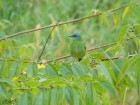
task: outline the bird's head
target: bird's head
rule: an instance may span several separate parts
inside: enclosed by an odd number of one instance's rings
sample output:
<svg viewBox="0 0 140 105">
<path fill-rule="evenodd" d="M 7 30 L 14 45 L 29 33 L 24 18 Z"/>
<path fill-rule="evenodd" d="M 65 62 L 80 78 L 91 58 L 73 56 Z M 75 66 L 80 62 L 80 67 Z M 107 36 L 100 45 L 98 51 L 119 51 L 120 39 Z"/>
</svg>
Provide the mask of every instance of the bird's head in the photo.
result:
<svg viewBox="0 0 140 105">
<path fill-rule="evenodd" d="M 75 33 L 70 36 L 68 37 L 75 38 L 80 38 L 80 34 L 79 33 Z"/>
</svg>

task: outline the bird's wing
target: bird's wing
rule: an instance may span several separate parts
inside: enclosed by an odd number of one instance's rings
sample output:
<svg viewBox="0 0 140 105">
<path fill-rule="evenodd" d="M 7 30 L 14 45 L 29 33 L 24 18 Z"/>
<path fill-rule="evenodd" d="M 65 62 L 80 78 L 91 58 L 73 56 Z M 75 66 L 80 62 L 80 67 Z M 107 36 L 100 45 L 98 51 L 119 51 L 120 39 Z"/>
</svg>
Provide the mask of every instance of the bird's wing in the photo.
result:
<svg viewBox="0 0 140 105">
<path fill-rule="evenodd" d="M 86 44 L 84 42 L 84 47 L 86 51 Z"/>
</svg>

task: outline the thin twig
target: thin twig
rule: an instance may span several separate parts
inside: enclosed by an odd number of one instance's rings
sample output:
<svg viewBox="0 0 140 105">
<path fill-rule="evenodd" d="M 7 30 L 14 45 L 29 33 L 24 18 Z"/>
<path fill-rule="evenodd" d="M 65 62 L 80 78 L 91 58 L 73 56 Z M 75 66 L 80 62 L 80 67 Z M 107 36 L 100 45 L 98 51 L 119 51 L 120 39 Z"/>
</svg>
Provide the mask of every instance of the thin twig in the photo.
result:
<svg viewBox="0 0 140 105">
<path fill-rule="evenodd" d="M 120 58 L 122 56 L 118 56 L 118 57 L 106 58 L 100 60 L 105 61 L 107 61 L 111 59 L 111 60 L 115 60 Z M 136 55 L 137 54 L 132 54 L 134 55 L 128 55 L 129 59 L 130 58 Z"/>
<path fill-rule="evenodd" d="M 10 58 L 12 59 L 8 58 L 0 58 L 0 61 L 4 61 L 5 59 L 5 61 L 14 62 L 19 62 L 30 63 L 34 63 L 36 61 L 30 61 L 19 59 L 20 60 L 16 59 L 14 59 Z"/>
<path fill-rule="evenodd" d="M 40 56 L 38 58 L 38 62 L 39 62 L 44 51 L 46 47 L 47 43 L 50 38 L 51 35 L 53 31 L 60 21 L 64 15 L 63 14 L 60 18 L 51 31 L 48 37 L 47 38 L 42 50 Z"/>
<path fill-rule="evenodd" d="M 96 17 L 104 13 L 117 11 L 117 10 L 125 8 L 129 6 L 130 6 L 130 4 L 126 4 L 126 5 L 113 9 L 103 12 L 91 15 L 92 16 L 87 16 L 85 17 L 72 20 L 64 22 L 60 22 L 59 25 L 58 23 L 57 26 L 61 25 L 71 23 L 76 22 L 87 19 L 94 17 Z M 7 37 L 1 38 L 0 37 L 0 41 L 10 38 L 18 36 L 24 34 L 25 36 L 25 33 L 28 33 L 36 31 L 45 29 L 49 28 L 54 27 L 56 26 L 56 24 L 54 24 L 52 25 L 45 26 L 38 28 L 32 29 L 19 32 L 9 35 L 5 36 Z"/>
</svg>

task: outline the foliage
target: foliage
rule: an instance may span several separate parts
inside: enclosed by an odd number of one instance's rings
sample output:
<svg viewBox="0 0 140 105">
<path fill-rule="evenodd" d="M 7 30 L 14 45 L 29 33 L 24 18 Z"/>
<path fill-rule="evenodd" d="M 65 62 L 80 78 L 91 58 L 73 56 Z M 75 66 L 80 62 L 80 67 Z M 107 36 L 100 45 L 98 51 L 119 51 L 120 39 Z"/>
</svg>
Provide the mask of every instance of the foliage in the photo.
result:
<svg viewBox="0 0 140 105">
<path fill-rule="evenodd" d="M 140 56 L 139 49 L 140 43 L 139 36 L 140 28 L 139 21 L 140 12 L 139 14 L 140 4 L 137 2 L 129 2 L 129 6 L 126 7 L 119 10 L 104 12 L 113 8 L 122 6 L 129 1 L 118 2 L 114 5 L 114 1 L 102 0 L 104 1 L 94 1 L 94 4 L 96 11 L 103 14 L 77 23 L 67 24 L 55 28 L 47 45 L 46 50 L 42 58 L 43 59 L 41 63 L 36 61 L 43 45 L 50 30 L 46 30 L 25 34 L 19 37 L 11 38 L 0 41 L 0 104 L 28 105 L 102 105 L 129 105 L 139 104 L 140 98 Z M 48 24 L 55 23 L 56 19 L 58 20 L 62 14 L 66 14 L 63 19 L 64 21 L 79 18 L 85 16 L 89 16 L 93 14 L 93 1 L 88 0 L 86 4 L 83 0 L 77 0 L 77 3 L 72 0 L 63 0 L 59 1 L 53 0 L 28 0 L 15 1 L 11 0 L 7 1 L 3 0 L 0 3 L 1 14 L 0 25 L 0 38 L 6 37 L 9 34 L 18 32 L 23 30 Z M 71 57 L 62 61 L 54 59 L 55 58 L 69 53 L 70 39 L 66 36 L 77 30 L 80 32 L 88 48 L 96 47 L 89 54 L 88 52 L 82 61 L 78 62 Z M 48 62 L 44 64 L 43 60 L 47 60 Z M 52 7 L 52 5 L 56 5 L 56 8 Z M 62 11 L 62 6 L 66 10 Z M 105 46 L 105 43 L 111 44 Z M 103 7 L 103 4 L 108 5 Z"/>
</svg>

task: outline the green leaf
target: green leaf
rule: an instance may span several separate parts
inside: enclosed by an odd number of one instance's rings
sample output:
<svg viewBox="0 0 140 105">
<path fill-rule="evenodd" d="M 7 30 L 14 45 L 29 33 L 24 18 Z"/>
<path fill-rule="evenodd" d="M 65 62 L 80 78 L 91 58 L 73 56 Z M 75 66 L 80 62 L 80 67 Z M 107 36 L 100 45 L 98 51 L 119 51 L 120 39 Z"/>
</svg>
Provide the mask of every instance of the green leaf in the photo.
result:
<svg viewBox="0 0 140 105">
<path fill-rule="evenodd" d="M 18 63 L 17 62 L 13 62 L 10 67 L 9 74 L 9 78 L 11 78 L 15 77 L 18 65 Z"/>
<path fill-rule="evenodd" d="M 0 29 L 5 29 L 11 25 L 10 21 L 9 21 L 5 19 L 1 19 L 0 22 Z M 1 6 L 1 2 L 0 4 Z"/>
<path fill-rule="evenodd" d="M 4 31 L 0 30 L 0 38 L 6 37 L 5 36 L 5 35 Z"/>
<path fill-rule="evenodd" d="M 119 79 L 117 84 L 121 84 L 123 80 L 124 81 L 128 84 L 127 85 L 131 86 L 132 84 L 132 80 L 131 80 L 129 75 L 127 74 L 135 64 L 140 58 L 140 54 L 138 54 L 130 58 L 125 59 L 122 64 L 121 71 L 123 75 L 124 76 L 120 75 L 119 75 L 118 79 Z M 127 77 L 127 78 L 126 79 L 126 77 Z"/>
<path fill-rule="evenodd" d="M 50 104 L 54 105 L 58 105 L 58 97 L 62 97 L 56 94 L 60 91 L 56 88 L 53 88 L 51 91 L 52 95 L 51 93 L 51 99 L 52 103 Z"/>
<path fill-rule="evenodd" d="M 73 105 L 74 104 L 73 93 L 72 89 L 70 87 L 66 87 L 64 90 L 64 92 L 67 102 L 71 105 Z"/>
<path fill-rule="evenodd" d="M 136 78 L 136 83 L 138 95 L 138 96 L 140 100 L 140 59 L 138 59 L 137 63 L 136 61 L 136 67 L 135 65 L 136 69 L 135 67 L 136 70 L 136 74 L 135 72 Z"/>
<path fill-rule="evenodd" d="M 66 81 L 58 79 L 58 80 L 53 81 L 52 83 L 55 88 L 56 85 L 56 87 L 60 86 L 61 87 L 65 87 L 67 85 L 66 82 Z"/>
<path fill-rule="evenodd" d="M 48 88 L 48 90 L 42 89 L 44 90 L 39 91 L 35 99 L 34 104 L 35 105 L 50 105 L 51 99 L 51 92 Z"/>
<path fill-rule="evenodd" d="M 93 103 L 93 95 L 92 84 L 91 83 L 87 83 L 87 87 L 86 100 L 87 105 L 92 105 Z"/>
<path fill-rule="evenodd" d="M 30 100 L 28 100 L 28 93 L 29 92 L 25 91 L 24 92 L 20 97 L 18 105 L 30 105 L 28 104 Z"/>
<path fill-rule="evenodd" d="M 80 80 L 87 81 L 93 80 L 93 78 L 91 76 L 87 75 L 82 75 L 81 77 L 80 75 Z"/>
<path fill-rule="evenodd" d="M 0 77 L 4 77 L 4 75 L 6 64 L 6 60 L 2 60 L 1 62 L 0 60 Z"/>
<path fill-rule="evenodd" d="M 114 24 L 115 26 L 120 23 L 120 19 L 119 15 L 115 12 L 114 11 L 113 16 Z"/>
<path fill-rule="evenodd" d="M 99 20 L 100 24 L 101 24 L 105 23 L 108 27 L 109 26 L 109 22 L 107 17 L 106 14 L 102 14 L 99 16 Z"/>
<path fill-rule="evenodd" d="M 0 1 L 0 8 L 3 8 L 3 4 L 1 0 Z"/>
<path fill-rule="evenodd" d="M 0 85 L 0 96 L 1 96 L 7 99 L 8 97 L 8 95 L 6 91 L 6 88 L 2 82 Z"/>
<path fill-rule="evenodd" d="M 140 24 L 136 24 L 135 27 L 136 30 L 139 34 L 140 32 Z"/>
<path fill-rule="evenodd" d="M 46 105 L 50 105 L 51 101 L 51 92 L 52 91 L 48 90 L 44 92 L 44 98 L 47 98 L 44 100 L 46 103 Z"/>
<path fill-rule="evenodd" d="M 85 29 L 88 25 L 87 24 L 87 22 L 90 20 L 87 19 L 83 20 L 83 26 Z M 90 11 L 86 14 L 86 16 L 90 16 L 93 15 L 93 11 L 94 10 Z"/>
<path fill-rule="evenodd" d="M 94 91 L 95 89 L 97 93 L 100 94 L 104 93 L 104 89 L 100 84 L 98 81 L 100 80 L 96 81 L 98 82 L 93 82 L 93 85 Z"/>
<path fill-rule="evenodd" d="M 48 64 L 50 65 L 47 65 L 45 69 L 47 76 L 51 77 L 52 76 L 58 76 L 58 74 L 57 70 L 53 64 Z"/>
<path fill-rule="evenodd" d="M 134 56 L 129 59 L 125 60 L 123 64 L 122 65 L 121 71 L 122 71 L 124 75 L 125 73 L 125 72 L 129 70 L 132 66 L 133 65 L 140 59 L 140 54 L 138 54 Z"/>
<path fill-rule="evenodd" d="M 124 19 L 126 15 L 130 12 L 130 6 L 129 6 L 127 7 L 126 7 L 123 13 L 122 18 L 123 19 Z"/>
<path fill-rule="evenodd" d="M 31 79 L 29 81 L 25 81 L 24 84 L 25 86 L 30 87 L 34 87 L 38 85 L 39 83 L 37 80 Z"/>
<path fill-rule="evenodd" d="M 33 91 L 28 90 L 24 91 L 22 94 L 18 94 L 17 98 L 16 99 L 16 105 L 33 105 L 34 103 L 35 97 L 33 93 L 31 92 Z"/>
<path fill-rule="evenodd" d="M 19 67 L 21 68 L 18 68 L 17 72 L 18 76 L 22 71 L 26 69 L 26 68 L 29 63 L 25 63 L 21 61 L 20 63 L 19 61 Z"/>
<path fill-rule="evenodd" d="M 45 79 L 41 78 L 44 79 L 38 82 L 44 83 L 42 84 L 44 85 L 49 85 L 54 83 L 52 82 L 58 82 L 55 80 L 59 80 L 58 77 L 54 76 L 50 77 L 52 78 L 47 79 L 43 78 Z"/>
<path fill-rule="evenodd" d="M 44 102 L 43 97 L 44 99 L 43 95 L 43 91 L 40 91 L 37 95 L 35 101 L 35 105 L 44 105 Z"/>
<path fill-rule="evenodd" d="M 38 63 L 33 63 L 32 68 L 33 66 L 33 75 L 36 76 L 38 71 L 37 64 Z"/>
<path fill-rule="evenodd" d="M 114 96 L 115 95 L 115 91 L 112 85 L 105 81 L 100 80 L 99 82 L 102 87 L 107 90 L 110 94 L 110 95 Z"/>
<path fill-rule="evenodd" d="M 121 28 L 121 32 L 120 30 L 119 34 L 116 39 L 118 39 L 116 40 L 121 42 L 122 39 L 123 41 L 123 38 L 126 34 L 126 32 L 128 28 L 128 27 L 129 26 L 125 25 Z"/>
<path fill-rule="evenodd" d="M 74 102 L 74 105 L 81 105 L 80 102 L 81 104 L 80 99 L 80 93 L 78 89 L 73 89 Z"/>
<path fill-rule="evenodd" d="M 84 68 L 85 67 L 80 64 L 74 64 L 73 63 L 72 68 L 73 73 L 77 75 L 78 76 L 79 76 L 87 74 L 87 70 Z"/>
<path fill-rule="evenodd" d="M 72 72 L 72 71 L 71 67 L 67 64 L 66 63 L 62 63 L 61 67 L 62 75 L 62 76 L 66 77 L 66 76 L 74 74 Z"/>
<path fill-rule="evenodd" d="M 114 45 L 115 46 L 110 47 L 105 51 L 106 53 L 110 51 L 119 51 L 117 50 L 121 49 L 121 45 L 118 43 Z"/>
<path fill-rule="evenodd" d="M 36 76 L 38 71 L 37 66 L 37 64 L 35 63 L 32 63 L 28 64 L 28 66 L 26 68 L 27 73 L 28 77 L 32 77 Z"/>
<path fill-rule="evenodd" d="M 112 78 L 111 77 L 108 69 L 104 63 L 99 63 L 101 64 L 97 65 L 97 67 L 105 76 L 109 81 L 110 82 L 112 83 Z"/>
<path fill-rule="evenodd" d="M 138 37 L 134 36 L 133 37 L 133 38 L 138 48 L 140 45 L 140 41 Z"/>
<path fill-rule="evenodd" d="M 11 79 L 7 78 L 2 78 L 1 80 L 0 78 L 0 82 L 7 84 L 11 86 L 14 86 L 15 88 L 15 85 L 13 81 Z"/>
<path fill-rule="evenodd" d="M 28 105 L 33 105 L 35 100 L 35 96 L 32 92 L 32 91 L 29 90 L 28 93 L 28 98 L 29 102 Z"/>
</svg>

